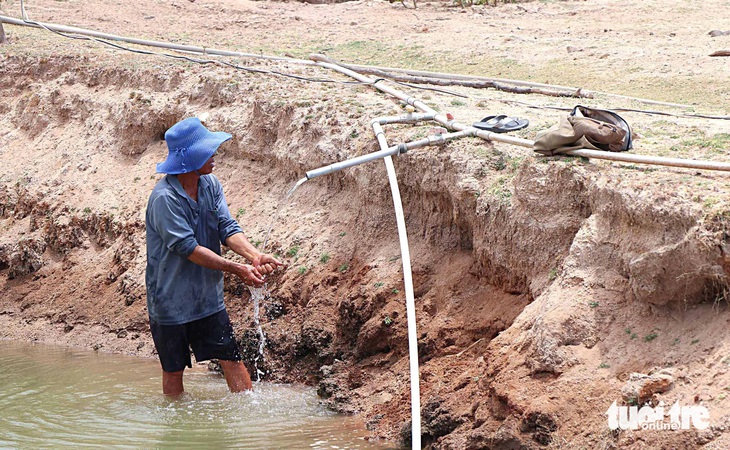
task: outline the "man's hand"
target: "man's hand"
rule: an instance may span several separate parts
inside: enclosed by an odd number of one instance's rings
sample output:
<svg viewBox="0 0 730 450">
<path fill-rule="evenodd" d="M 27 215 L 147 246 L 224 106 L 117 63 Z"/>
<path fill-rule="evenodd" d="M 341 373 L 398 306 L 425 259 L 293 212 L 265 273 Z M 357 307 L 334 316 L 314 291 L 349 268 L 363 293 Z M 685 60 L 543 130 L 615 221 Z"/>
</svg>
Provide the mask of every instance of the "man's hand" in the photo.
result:
<svg viewBox="0 0 730 450">
<path fill-rule="evenodd" d="M 258 273 L 263 275 L 267 275 L 274 272 L 276 268 L 284 266 L 284 264 L 276 259 L 272 256 L 268 254 L 261 254 L 253 259 L 253 266 L 257 269 Z"/>
<path fill-rule="evenodd" d="M 261 287 L 264 283 L 264 279 L 260 272 L 254 266 L 246 264 L 237 264 L 236 269 L 232 272 L 241 279 L 244 283 L 244 284 L 256 287 Z"/>
</svg>

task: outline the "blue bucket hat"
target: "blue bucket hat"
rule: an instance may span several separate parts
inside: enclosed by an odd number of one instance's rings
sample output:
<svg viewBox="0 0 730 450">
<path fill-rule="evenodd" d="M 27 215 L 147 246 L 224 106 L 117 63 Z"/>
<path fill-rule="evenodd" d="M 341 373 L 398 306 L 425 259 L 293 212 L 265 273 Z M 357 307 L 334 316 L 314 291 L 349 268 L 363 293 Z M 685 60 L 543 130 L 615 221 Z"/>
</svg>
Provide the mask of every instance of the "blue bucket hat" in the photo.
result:
<svg viewBox="0 0 730 450">
<path fill-rule="evenodd" d="M 165 138 L 168 148 L 168 155 L 165 161 L 156 165 L 156 172 L 176 175 L 199 170 L 214 153 L 222 143 L 232 138 L 232 135 L 224 132 L 210 132 L 197 117 L 192 117 L 179 122 L 166 131 Z"/>
</svg>

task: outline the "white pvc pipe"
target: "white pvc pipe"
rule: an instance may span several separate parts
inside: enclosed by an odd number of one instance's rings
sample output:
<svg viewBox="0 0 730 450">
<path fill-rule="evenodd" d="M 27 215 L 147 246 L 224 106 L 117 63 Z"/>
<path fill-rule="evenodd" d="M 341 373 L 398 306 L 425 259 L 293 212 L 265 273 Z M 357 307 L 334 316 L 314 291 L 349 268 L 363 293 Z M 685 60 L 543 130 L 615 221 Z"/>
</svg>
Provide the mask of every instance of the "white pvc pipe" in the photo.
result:
<svg viewBox="0 0 730 450">
<path fill-rule="evenodd" d="M 730 163 L 700 160 L 692 160 L 676 158 L 660 157 L 632 154 L 623 152 L 619 153 L 596 150 L 584 149 L 580 149 L 567 152 L 565 154 L 590 158 L 598 158 L 613 161 L 666 166 L 688 168 L 704 170 L 730 171 Z"/>
<path fill-rule="evenodd" d="M 357 165 L 372 161 L 378 159 L 397 154 L 406 149 L 403 147 L 395 146 L 391 148 L 385 148 L 382 150 L 346 160 L 328 165 L 323 167 L 306 172 L 306 178 L 311 179 Z"/>
<path fill-rule="evenodd" d="M 420 375 L 418 357 L 417 330 L 415 302 L 409 246 L 402 203 L 395 171 L 391 156 L 386 156 L 384 160 L 391 190 L 396 218 L 401 254 L 406 302 L 408 344 L 409 352 L 410 389 L 411 397 L 411 432 L 412 450 L 421 450 L 420 381 Z M 373 130 L 382 149 L 387 149 L 388 147 L 382 128 L 377 119 L 372 121 Z"/>
<path fill-rule="evenodd" d="M 257 54 L 249 54 L 240 52 L 195 46 L 177 44 L 165 42 L 134 38 L 104 33 L 91 30 L 68 26 L 34 21 L 26 21 L 5 16 L 0 16 L 0 22 L 23 26 L 27 26 L 39 28 L 47 28 L 53 31 L 87 36 L 114 41 L 125 42 L 140 45 L 167 49 L 191 53 L 209 55 L 243 57 L 289 62 L 306 65 L 314 65 L 313 61 L 283 57 L 268 56 Z"/>
</svg>

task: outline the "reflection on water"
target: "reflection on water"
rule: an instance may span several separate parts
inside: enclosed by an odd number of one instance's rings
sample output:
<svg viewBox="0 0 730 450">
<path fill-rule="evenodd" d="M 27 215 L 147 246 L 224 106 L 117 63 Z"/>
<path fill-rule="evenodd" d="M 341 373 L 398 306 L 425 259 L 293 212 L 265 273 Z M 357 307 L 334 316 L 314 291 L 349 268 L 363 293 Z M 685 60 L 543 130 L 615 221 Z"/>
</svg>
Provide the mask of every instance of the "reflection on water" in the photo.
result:
<svg viewBox="0 0 730 450">
<path fill-rule="evenodd" d="M 185 372 L 185 386 L 187 393 L 176 401 L 162 396 L 159 364 L 155 360 L 56 347 L 0 341 L 0 448 L 76 448 L 80 447 L 153 448 L 331 449 L 344 448 L 372 449 L 385 447 L 365 441 L 362 425 L 353 418 L 336 415 L 321 406 L 312 387 L 255 383 L 253 393 L 230 394 L 223 378 L 199 366 Z"/>
</svg>

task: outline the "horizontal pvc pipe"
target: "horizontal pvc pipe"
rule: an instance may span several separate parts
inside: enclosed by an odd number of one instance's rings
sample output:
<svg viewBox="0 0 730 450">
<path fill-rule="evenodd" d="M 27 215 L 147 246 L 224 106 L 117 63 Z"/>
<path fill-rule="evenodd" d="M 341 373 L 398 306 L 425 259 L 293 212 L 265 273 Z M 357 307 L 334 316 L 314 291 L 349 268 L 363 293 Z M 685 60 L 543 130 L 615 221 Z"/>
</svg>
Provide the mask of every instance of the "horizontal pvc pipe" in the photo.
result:
<svg viewBox="0 0 730 450">
<path fill-rule="evenodd" d="M 258 54 L 249 54 L 240 52 L 195 46 L 177 44 L 165 42 L 141 39 L 115 35 L 74 27 L 34 21 L 25 21 L 5 16 L 0 16 L 0 22 L 23 26 L 28 26 L 38 28 L 47 28 L 53 31 L 87 36 L 114 41 L 126 42 L 139 45 L 170 49 L 184 52 L 209 55 L 241 57 L 290 62 L 299 64 L 310 65 L 315 65 L 311 60 L 296 59 L 284 57 L 267 56 Z"/>
<path fill-rule="evenodd" d="M 448 133 L 428 136 L 428 137 L 420 140 L 401 144 L 382 150 L 349 159 L 308 171 L 305 175 L 307 179 L 312 179 L 320 176 L 329 174 L 358 165 L 391 156 L 400 154 L 412 149 L 428 146 L 443 145 L 446 141 L 475 135 L 475 130 L 471 129 L 454 133 Z M 373 122 L 372 125 L 378 139 L 385 134 L 379 122 Z"/>
<path fill-rule="evenodd" d="M 569 155 L 608 160 L 613 161 L 643 164 L 647 164 L 686 168 L 706 170 L 730 171 L 730 163 L 699 160 L 692 160 L 676 158 L 660 157 L 633 154 L 621 152 L 622 153 L 585 149 L 580 149 L 571 151 L 564 153 Z"/>
<path fill-rule="evenodd" d="M 396 146 L 383 150 L 371 153 L 332 164 L 306 172 L 306 178 L 311 179 L 328 174 L 354 166 L 396 154 L 405 151 L 405 147 L 399 146 Z"/>
</svg>

